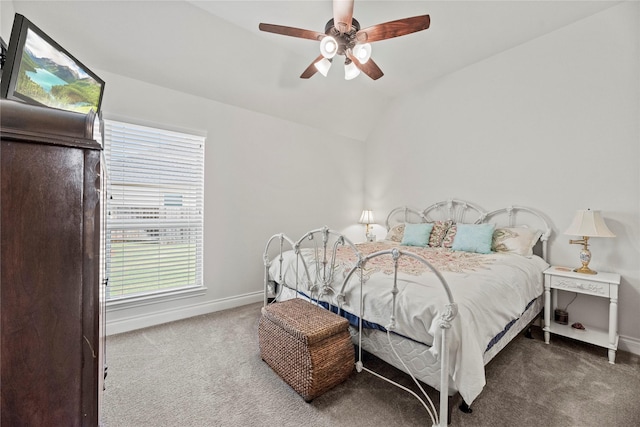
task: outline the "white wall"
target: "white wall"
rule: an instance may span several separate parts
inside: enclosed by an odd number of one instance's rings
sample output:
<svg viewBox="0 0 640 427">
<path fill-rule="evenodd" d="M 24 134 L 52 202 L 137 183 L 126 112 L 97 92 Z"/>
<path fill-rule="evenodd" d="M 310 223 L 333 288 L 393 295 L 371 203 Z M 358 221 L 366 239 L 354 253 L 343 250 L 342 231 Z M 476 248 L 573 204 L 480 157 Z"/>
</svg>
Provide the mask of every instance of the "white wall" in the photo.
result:
<svg viewBox="0 0 640 427">
<path fill-rule="evenodd" d="M 14 7 L 12 1 L 2 1 L 1 8 L 2 13 L 0 15 L 0 35 L 7 45 L 9 43 L 14 17 L 15 12 Z"/>
<path fill-rule="evenodd" d="M 107 83 L 102 109 L 104 117 L 206 135 L 205 156 L 205 200 L 204 283 L 207 292 L 195 294 L 182 294 L 157 300 L 109 305 L 107 311 L 107 333 L 117 333 L 262 300 L 263 276 L 262 252 L 269 236 L 284 231 L 294 240 L 310 229 L 326 225 L 350 233 L 360 233 L 362 228 L 355 225 L 363 207 L 363 142 L 324 132 L 305 126 L 139 81 L 91 67 Z M 13 2 L 3 0 L 0 33 L 8 44 L 15 10 Z M 46 20 L 41 19 L 38 24 L 46 28 Z"/>
<path fill-rule="evenodd" d="M 623 277 L 619 299 L 619 329 L 623 339 L 620 346 L 640 352 L 640 109 L 640 4 L 634 2 L 620 5 L 446 76 L 410 96 L 396 100 L 367 142 L 367 165 L 377 165 L 365 171 L 365 203 L 381 215 L 398 206 L 409 204 L 421 209 L 434 202 L 454 197 L 470 200 L 488 211 L 515 204 L 537 208 L 550 218 L 555 232 L 550 247 L 550 259 L 553 264 L 577 266 L 579 246 L 567 244 L 570 237 L 562 235 L 577 209 L 600 209 L 616 239 L 591 239 L 592 267 L 597 270 L 619 272 Z M 570 307 L 570 319 L 605 327 L 607 322 L 607 300 L 581 296 Z"/>
<path fill-rule="evenodd" d="M 362 208 L 364 173 L 362 155 L 363 143 L 264 115 L 170 90 L 99 70 L 94 70 L 107 82 L 103 107 L 105 118 L 128 119 L 146 125 L 168 126 L 175 130 L 190 130 L 207 135 L 205 147 L 205 210 L 204 283 L 208 291 L 203 295 L 171 300 L 153 305 L 108 307 L 107 332 L 115 333 L 262 300 L 263 272 L 262 252 L 268 238 L 275 233 L 284 232 L 296 239 L 310 229 L 327 224 L 339 229 L 347 229 L 356 223 Z"/>
</svg>

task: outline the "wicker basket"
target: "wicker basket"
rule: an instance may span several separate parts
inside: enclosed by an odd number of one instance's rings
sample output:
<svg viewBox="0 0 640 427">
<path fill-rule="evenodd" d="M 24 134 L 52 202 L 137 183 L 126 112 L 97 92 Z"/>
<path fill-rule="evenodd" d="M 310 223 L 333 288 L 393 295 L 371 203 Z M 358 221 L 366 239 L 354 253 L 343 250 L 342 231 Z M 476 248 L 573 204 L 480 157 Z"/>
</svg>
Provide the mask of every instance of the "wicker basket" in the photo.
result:
<svg viewBox="0 0 640 427">
<path fill-rule="evenodd" d="M 278 303 L 272 304 L 262 309 L 262 314 L 259 324 L 259 345 L 262 359 L 289 385 L 308 402 L 345 380 L 353 370 L 355 361 L 354 349 L 348 330 L 348 320 L 302 299 L 297 298 Z"/>
</svg>

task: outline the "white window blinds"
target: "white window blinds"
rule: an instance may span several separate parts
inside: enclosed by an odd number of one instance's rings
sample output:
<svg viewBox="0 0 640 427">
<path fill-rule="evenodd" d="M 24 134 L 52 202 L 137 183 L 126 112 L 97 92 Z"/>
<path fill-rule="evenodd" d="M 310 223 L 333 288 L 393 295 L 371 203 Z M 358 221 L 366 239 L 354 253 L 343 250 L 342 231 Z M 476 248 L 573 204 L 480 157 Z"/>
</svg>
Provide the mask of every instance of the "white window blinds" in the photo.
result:
<svg viewBox="0 0 640 427">
<path fill-rule="evenodd" d="M 202 286 L 203 187 L 204 137 L 197 136 L 114 121 L 104 120 L 105 155 L 107 167 L 106 188 L 106 249 L 107 301 L 116 299 Z"/>
</svg>

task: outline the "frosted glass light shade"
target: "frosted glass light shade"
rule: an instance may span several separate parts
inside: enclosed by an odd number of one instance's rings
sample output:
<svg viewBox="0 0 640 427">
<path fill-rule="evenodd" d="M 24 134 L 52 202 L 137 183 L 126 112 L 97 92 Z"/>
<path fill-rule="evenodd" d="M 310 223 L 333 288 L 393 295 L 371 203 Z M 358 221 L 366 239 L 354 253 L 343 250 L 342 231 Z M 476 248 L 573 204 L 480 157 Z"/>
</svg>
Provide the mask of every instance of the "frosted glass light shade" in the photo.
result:
<svg viewBox="0 0 640 427">
<path fill-rule="evenodd" d="M 372 50 L 371 45 L 372 44 L 366 43 L 362 44 L 358 44 L 354 46 L 353 50 L 353 54 L 358 60 L 362 64 L 364 64 L 370 59 Z"/>
<path fill-rule="evenodd" d="M 332 58 L 336 55 L 338 47 L 338 43 L 334 38 L 330 36 L 326 36 L 321 40 L 320 47 L 320 51 L 323 56 L 328 59 Z"/>
<path fill-rule="evenodd" d="M 584 210 L 578 210 L 575 215 L 573 220 L 568 229 L 563 233 L 567 235 L 590 237 L 615 237 L 615 234 L 609 230 L 600 213 L 600 211 Z"/>
<path fill-rule="evenodd" d="M 353 79 L 359 75 L 361 71 L 357 68 L 353 62 L 349 62 L 347 65 L 345 62 L 345 80 L 349 80 Z"/>
<path fill-rule="evenodd" d="M 319 72 L 324 76 L 326 77 L 330 68 L 332 63 L 329 59 L 325 58 L 323 58 L 323 59 L 315 63 L 314 65 Z"/>
</svg>

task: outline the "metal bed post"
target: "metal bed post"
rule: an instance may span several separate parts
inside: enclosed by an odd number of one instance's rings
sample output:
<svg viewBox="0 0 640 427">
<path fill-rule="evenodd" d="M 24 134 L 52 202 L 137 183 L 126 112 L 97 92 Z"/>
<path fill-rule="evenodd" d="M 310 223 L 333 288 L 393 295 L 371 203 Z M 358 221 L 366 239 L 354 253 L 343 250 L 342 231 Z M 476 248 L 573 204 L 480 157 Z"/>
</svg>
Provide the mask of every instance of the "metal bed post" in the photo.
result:
<svg viewBox="0 0 640 427">
<path fill-rule="evenodd" d="M 356 365 L 357 372 L 366 371 L 408 392 L 418 399 L 430 416 L 433 427 L 447 427 L 448 421 L 449 353 L 447 345 L 447 338 L 451 324 L 458 312 L 457 305 L 454 301 L 448 285 L 442 274 L 425 259 L 411 252 L 395 249 L 375 252 L 359 260 L 346 276 L 343 282 L 341 290 L 337 297 L 340 309 L 346 300 L 344 290 L 355 271 L 360 270 L 360 306 L 358 332 L 358 338 L 359 350 Z M 435 406 L 418 381 L 394 349 L 390 334 L 396 328 L 396 297 L 398 293 L 397 278 L 398 261 L 401 256 L 411 257 L 426 265 L 438 278 L 446 292 L 449 303 L 445 306 L 445 310 L 440 317 L 439 326 L 442 332 L 440 353 L 441 363 L 440 406 L 440 414 L 436 411 Z M 390 324 L 386 327 L 389 346 L 429 403 L 430 407 L 417 393 L 365 367 L 362 361 L 362 335 L 363 329 L 362 324 L 364 316 L 363 294 L 362 290 L 364 285 L 364 268 L 368 260 L 383 255 L 391 255 L 394 260 L 394 272 L 392 292 L 393 298 Z"/>
<path fill-rule="evenodd" d="M 271 263 L 269 256 L 269 250 L 271 243 L 278 238 L 279 244 L 279 253 L 278 260 L 280 264 L 280 274 L 277 282 L 283 285 L 284 283 L 282 275 L 283 251 L 283 245 L 286 240 L 294 249 L 295 243 L 291 239 L 282 233 L 279 233 L 270 237 L 265 247 L 263 254 L 263 261 L 265 269 L 264 274 L 264 292 L 263 305 L 266 307 L 268 303 L 269 274 L 269 270 Z"/>
</svg>

